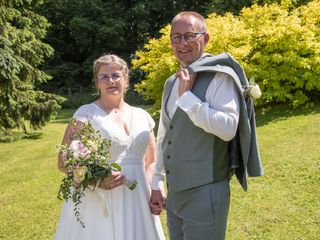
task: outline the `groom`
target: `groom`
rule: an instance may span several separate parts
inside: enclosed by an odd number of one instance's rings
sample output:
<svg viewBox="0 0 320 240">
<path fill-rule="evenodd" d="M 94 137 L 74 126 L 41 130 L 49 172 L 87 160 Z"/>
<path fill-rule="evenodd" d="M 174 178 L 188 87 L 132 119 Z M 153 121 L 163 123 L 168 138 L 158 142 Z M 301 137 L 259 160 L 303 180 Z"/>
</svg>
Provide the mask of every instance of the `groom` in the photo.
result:
<svg viewBox="0 0 320 240">
<path fill-rule="evenodd" d="M 261 176 L 263 172 L 260 160 L 256 138 L 254 115 L 248 116 L 252 105 L 248 104 L 242 96 L 241 85 L 245 85 L 247 80 L 241 67 L 229 54 L 214 56 L 204 53 L 204 49 L 210 37 L 206 30 L 205 18 L 196 12 L 181 12 L 172 19 L 170 40 L 172 49 L 181 66 L 180 70 L 166 81 L 162 99 L 162 107 L 157 138 L 157 160 L 154 174 L 152 180 L 152 191 L 150 201 L 150 206 L 153 214 L 159 214 L 166 206 L 169 235 L 171 240 L 224 240 L 225 236 L 230 197 L 229 182 L 231 163 L 241 184 L 246 191 L 246 171 L 251 176 Z M 163 183 L 164 175 L 166 175 L 168 195 L 166 200 L 163 194 Z M 239 139 L 241 143 L 234 146 L 235 139 Z"/>
</svg>

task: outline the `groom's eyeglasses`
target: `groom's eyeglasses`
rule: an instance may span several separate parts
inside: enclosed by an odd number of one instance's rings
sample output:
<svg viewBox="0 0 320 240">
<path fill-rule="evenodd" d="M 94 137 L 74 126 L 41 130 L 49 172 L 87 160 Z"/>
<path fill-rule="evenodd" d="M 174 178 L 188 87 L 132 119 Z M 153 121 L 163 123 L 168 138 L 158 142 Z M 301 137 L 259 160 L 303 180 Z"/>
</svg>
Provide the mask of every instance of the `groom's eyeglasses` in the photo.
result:
<svg viewBox="0 0 320 240">
<path fill-rule="evenodd" d="M 184 34 L 175 33 L 170 35 L 170 39 L 172 43 L 179 43 L 182 41 L 182 37 L 187 43 L 191 43 L 194 42 L 198 39 L 203 35 L 206 33 L 204 32 L 188 32 Z"/>
</svg>

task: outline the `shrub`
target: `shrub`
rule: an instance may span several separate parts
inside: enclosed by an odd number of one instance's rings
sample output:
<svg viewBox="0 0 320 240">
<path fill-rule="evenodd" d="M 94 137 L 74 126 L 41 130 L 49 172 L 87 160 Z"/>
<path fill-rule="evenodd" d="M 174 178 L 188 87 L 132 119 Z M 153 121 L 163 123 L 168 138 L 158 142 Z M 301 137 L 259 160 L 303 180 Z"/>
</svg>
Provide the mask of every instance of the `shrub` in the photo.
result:
<svg viewBox="0 0 320 240">
<path fill-rule="evenodd" d="M 244 68 L 248 78 L 253 77 L 260 86 L 263 92 L 262 97 L 254 104 L 261 105 L 276 103 L 288 103 L 295 107 L 315 99 L 320 89 L 319 77 L 320 73 L 320 42 L 319 38 L 320 6 L 320 1 L 312 1 L 306 5 L 291 10 L 290 5 L 282 6 L 274 4 L 261 6 L 255 5 L 249 8 L 244 8 L 239 16 L 235 16 L 230 13 L 220 16 L 216 14 L 208 14 L 207 23 L 208 31 L 210 38 L 206 51 L 216 55 L 222 52 L 228 52 L 235 57 Z M 150 39 L 143 49 L 136 52 L 136 58 L 132 62 L 133 68 L 141 68 L 146 74 L 146 78 L 135 86 L 136 90 L 146 99 L 155 100 L 155 109 L 160 109 L 162 91 L 165 80 L 178 69 L 178 64 L 172 53 L 169 40 L 170 28 L 169 25 L 160 30 L 162 36 L 158 39 Z"/>
</svg>

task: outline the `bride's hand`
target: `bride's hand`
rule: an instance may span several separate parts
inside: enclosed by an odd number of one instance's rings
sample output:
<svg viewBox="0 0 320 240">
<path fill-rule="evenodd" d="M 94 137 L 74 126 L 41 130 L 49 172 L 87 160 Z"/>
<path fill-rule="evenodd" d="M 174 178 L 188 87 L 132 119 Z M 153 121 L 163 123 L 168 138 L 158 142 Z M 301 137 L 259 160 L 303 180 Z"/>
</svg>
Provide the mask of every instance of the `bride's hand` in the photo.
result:
<svg viewBox="0 0 320 240">
<path fill-rule="evenodd" d="M 120 172 L 112 172 L 112 175 L 108 177 L 103 178 L 99 186 L 101 185 L 101 188 L 108 190 L 114 189 L 115 188 L 119 186 L 124 184 L 126 180 L 125 176 Z"/>
</svg>

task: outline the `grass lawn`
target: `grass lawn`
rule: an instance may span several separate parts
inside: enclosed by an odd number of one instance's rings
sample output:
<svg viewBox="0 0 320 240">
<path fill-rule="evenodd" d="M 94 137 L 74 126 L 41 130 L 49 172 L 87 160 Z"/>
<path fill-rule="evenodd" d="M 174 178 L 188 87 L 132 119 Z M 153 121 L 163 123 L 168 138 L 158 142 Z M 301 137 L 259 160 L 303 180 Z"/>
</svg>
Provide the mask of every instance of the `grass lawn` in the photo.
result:
<svg viewBox="0 0 320 240">
<path fill-rule="evenodd" d="M 287 110 L 283 108 L 279 108 L 268 111 L 258 111 L 257 116 L 258 136 L 265 173 L 264 177 L 249 179 L 249 187 L 248 192 L 244 192 L 234 178 L 231 183 L 232 192 L 227 234 L 227 240 L 270 240 L 314 240 L 319 239 L 320 233 L 320 127 L 320 106 L 307 109 Z M 60 212 L 62 203 L 56 196 L 62 175 L 56 168 L 56 154 L 55 145 L 60 143 L 67 123 L 73 112 L 65 110 L 60 112 L 59 116 L 41 131 L 41 135 L 34 139 L 24 139 L 10 143 L 0 143 L 0 239 L 14 240 L 33 239 L 39 239 L 44 240 L 53 238 Z M 163 214 L 162 219 L 165 225 L 165 218 Z"/>
</svg>

